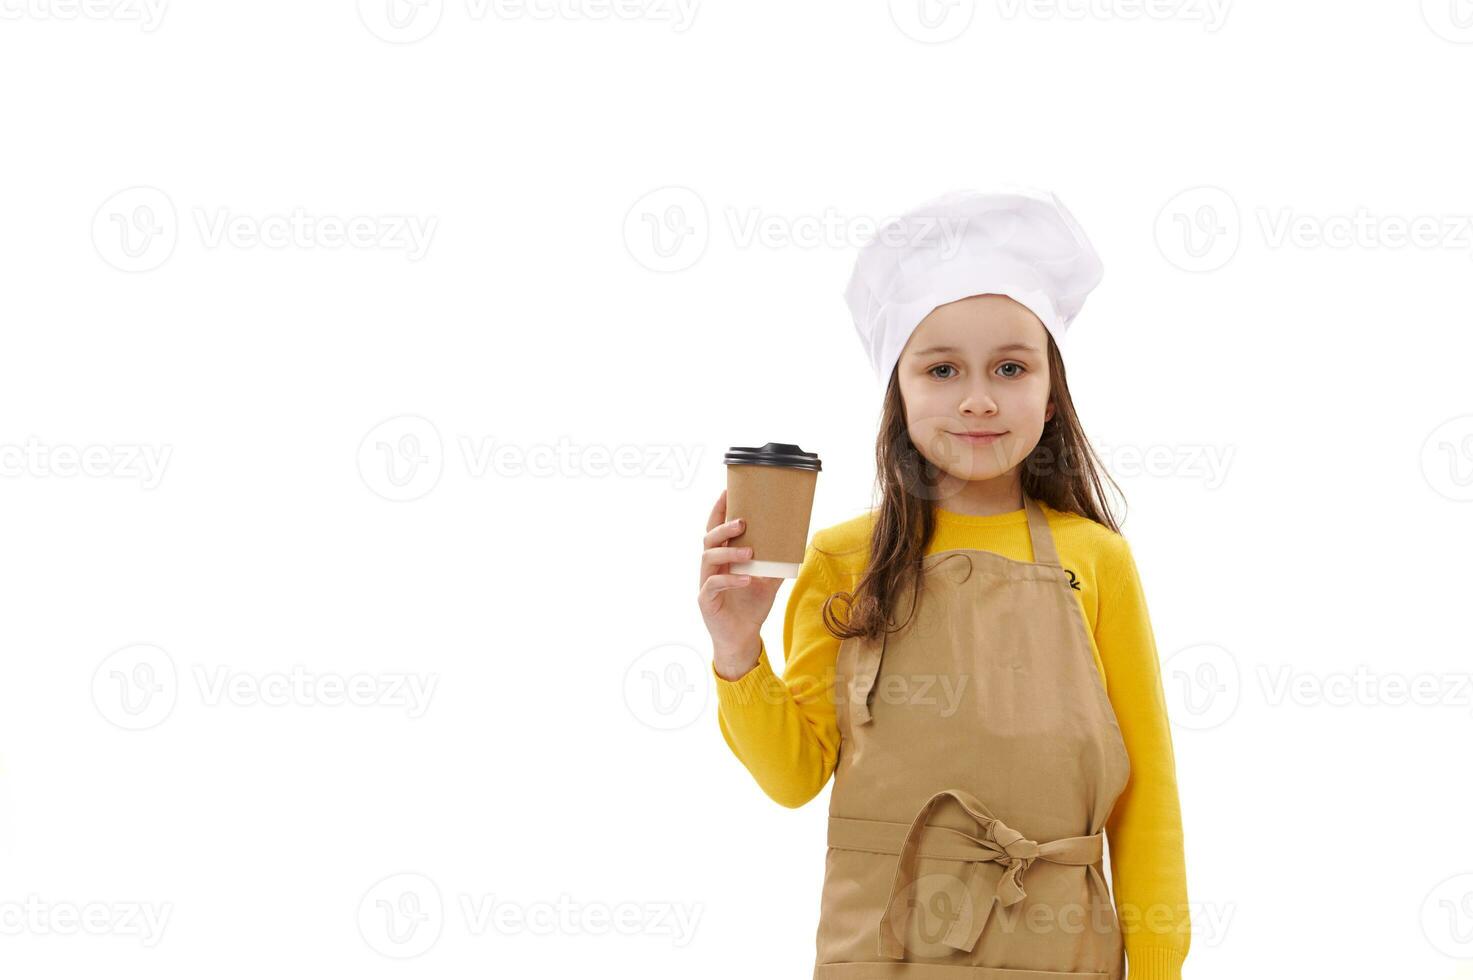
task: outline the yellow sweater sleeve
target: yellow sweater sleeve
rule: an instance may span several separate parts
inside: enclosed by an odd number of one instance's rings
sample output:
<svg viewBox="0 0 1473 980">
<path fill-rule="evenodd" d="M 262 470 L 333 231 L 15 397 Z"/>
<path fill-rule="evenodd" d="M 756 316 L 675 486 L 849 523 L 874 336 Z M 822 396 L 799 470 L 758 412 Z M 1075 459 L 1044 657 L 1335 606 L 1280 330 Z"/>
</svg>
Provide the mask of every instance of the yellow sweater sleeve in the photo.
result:
<svg viewBox="0 0 1473 980">
<path fill-rule="evenodd" d="M 1101 599 L 1095 631 L 1096 643 L 1106 671 L 1107 688 L 1130 760 L 1130 777 L 1106 824 L 1114 895 L 1129 963 L 1129 980 L 1178 980 L 1190 942 L 1183 836 L 1172 742 L 1156 647 L 1144 594 L 1132 552 L 1124 538 L 1117 536 L 1106 566 L 1101 568 Z"/>
<path fill-rule="evenodd" d="M 822 606 L 835 589 L 823 555 L 810 543 L 791 590 L 784 619 L 785 681 L 773 672 L 763 643 L 755 667 L 733 682 L 712 671 L 718 692 L 718 724 L 728 746 L 770 798 L 787 807 L 798 808 L 816 797 L 835 769 L 840 741 L 833 692 L 834 667 L 841 642 L 823 624 Z"/>
</svg>

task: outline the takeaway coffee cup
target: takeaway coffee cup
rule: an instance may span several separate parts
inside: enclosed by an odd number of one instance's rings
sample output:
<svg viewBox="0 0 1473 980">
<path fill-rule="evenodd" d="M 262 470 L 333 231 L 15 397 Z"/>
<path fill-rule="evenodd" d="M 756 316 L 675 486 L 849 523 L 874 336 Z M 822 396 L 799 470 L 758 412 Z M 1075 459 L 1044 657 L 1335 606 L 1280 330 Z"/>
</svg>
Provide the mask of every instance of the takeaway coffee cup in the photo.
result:
<svg viewBox="0 0 1473 980">
<path fill-rule="evenodd" d="M 817 476 L 822 466 L 817 454 L 804 452 L 795 444 L 769 443 L 759 448 L 733 446 L 724 457 L 727 468 L 726 520 L 741 518 L 746 522 L 743 532 L 725 543 L 729 546 L 753 548 L 752 560 L 730 563 L 731 573 L 778 578 L 796 578 L 805 553 Z"/>
</svg>

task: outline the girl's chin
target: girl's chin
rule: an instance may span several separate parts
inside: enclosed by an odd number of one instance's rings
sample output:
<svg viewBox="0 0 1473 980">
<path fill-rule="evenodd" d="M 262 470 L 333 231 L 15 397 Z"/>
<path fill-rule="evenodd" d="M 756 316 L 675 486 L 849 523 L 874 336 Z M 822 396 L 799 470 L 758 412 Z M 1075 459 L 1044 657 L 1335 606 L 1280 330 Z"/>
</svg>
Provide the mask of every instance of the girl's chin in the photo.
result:
<svg viewBox="0 0 1473 980">
<path fill-rule="evenodd" d="M 1011 441 L 1008 435 L 987 443 L 969 444 L 964 440 L 951 441 L 937 451 L 923 453 L 933 465 L 948 471 L 966 471 L 974 473 L 980 470 L 995 470 L 1003 473 L 1014 465 L 1009 452 Z"/>
<path fill-rule="evenodd" d="M 975 460 L 952 460 L 943 462 L 932 460 L 933 466 L 945 473 L 952 480 L 968 482 L 979 482 L 998 478 L 1012 470 L 1015 466 L 1007 460 L 995 461 L 979 459 Z"/>
</svg>

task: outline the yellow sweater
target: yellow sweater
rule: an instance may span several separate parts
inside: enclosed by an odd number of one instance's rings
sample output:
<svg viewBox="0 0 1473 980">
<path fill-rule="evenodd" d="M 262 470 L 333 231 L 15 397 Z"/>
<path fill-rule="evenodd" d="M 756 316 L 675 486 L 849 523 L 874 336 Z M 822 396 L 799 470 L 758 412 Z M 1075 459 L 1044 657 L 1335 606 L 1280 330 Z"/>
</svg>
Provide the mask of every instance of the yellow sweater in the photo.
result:
<svg viewBox="0 0 1473 980">
<path fill-rule="evenodd" d="M 1076 575 L 1080 586 L 1075 592 L 1090 628 L 1093 649 L 1130 758 L 1130 778 L 1106 825 L 1113 889 L 1132 980 L 1178 980 L 1190 940 L 1182 833 L 1173 749 L 1155 644 L 1141 583 L 1127 539 L 1093 520 L 1043 505 L 1062 565 Z M 830 593 L 853 590 L 866 564 L 873 515 L 869 513 L 814 534 L 789 597 L 784 623 L 785 667 L 783 679 L 773 672 L 763 643 L 756 666 L 733 682 L 716 675 L 719 727 L 727 743 L 767 795 L 785 807 L 799 807 L 817 796 L 835 769 L 840 738 L 830 692 L 840 642 L 823 626 L 821 610 Z M 962 548 L 988 550 L 1016 560 L 1033 561 L 1025 509 L 988 516 L 963 515 L 936 508 L 937 529 L 926 553 Z M 834 611 L 842 616 L 845 606 L 838 600 Z"/>
</svg>

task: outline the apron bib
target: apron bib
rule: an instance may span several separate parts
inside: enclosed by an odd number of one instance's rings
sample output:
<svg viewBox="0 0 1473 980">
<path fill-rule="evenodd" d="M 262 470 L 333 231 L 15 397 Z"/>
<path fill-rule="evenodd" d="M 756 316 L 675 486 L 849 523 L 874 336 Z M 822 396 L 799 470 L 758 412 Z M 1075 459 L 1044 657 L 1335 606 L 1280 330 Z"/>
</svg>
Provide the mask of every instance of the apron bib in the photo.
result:
<svg viewBox="0 0 1473 980">
<path fill-rule="evenodd" d="M 1130 762 L 1094 657 L 1086 621 L 1057 555 L 1046 517 L 1036 501 L 1024 495 L 1034 562 L 1017 561 L 980 549 L 953 549 L 923 558 L 918 608 L 905 627 L 878 640 L 844 639 L 836 660 L 835 695 L 841 741 L 832 792 L 814 980 L 1121 980 L 1124 970 L 1123 942 L 1103 867 L 1105 824 L 1128 779 Z"/>
</svg>

